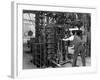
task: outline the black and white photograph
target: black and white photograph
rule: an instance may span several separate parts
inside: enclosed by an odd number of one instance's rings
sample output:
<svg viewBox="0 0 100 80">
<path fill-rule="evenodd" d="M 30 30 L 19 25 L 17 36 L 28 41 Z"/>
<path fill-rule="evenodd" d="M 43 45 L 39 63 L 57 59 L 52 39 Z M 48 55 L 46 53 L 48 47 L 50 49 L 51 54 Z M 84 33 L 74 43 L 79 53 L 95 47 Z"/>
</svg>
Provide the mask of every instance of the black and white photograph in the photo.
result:
<svg viewBox="0 0 100 80">
<path fill-rule="evenodd" d="M 82 7 L 70 5 L 56 5 L 50 4 L 52 5 L 40 4 L 36 4 L 25 2 L 27 3 L 19 2 L 14 2 L 12 8 L 12 35 L 12 44 L 13 42 L 12 49 L 12 54 L 11 58 L 12 64 L 12 68 L 11 66 L 12 71 L 11 73 L 14 78 L 18 78 L 37 77 L 63 75 L 71 74 L 84 73 L 91 73 L 96 71 L 97 70 L 96 55 L 98 52 L 96 52 L 98 48 L 95 44 L 96 43 L 95 39 L 96 31 L 96 8 L 92 7 L 80 6 Z"/>
<path fill-rule="evenodd" d="M 75 67 L 86 67 L 91 66 L 91 13 L 75 12 L 67 12 L 55 11 L 37 10 L 27 10 L 23 9 L 22 14 L 22 40 L 23 52 L 22 50 L 23 58 L 23 69 L 37 69 L 56 68 L 66 68 L 70 67 L 74 68 Z"/>
</svg>

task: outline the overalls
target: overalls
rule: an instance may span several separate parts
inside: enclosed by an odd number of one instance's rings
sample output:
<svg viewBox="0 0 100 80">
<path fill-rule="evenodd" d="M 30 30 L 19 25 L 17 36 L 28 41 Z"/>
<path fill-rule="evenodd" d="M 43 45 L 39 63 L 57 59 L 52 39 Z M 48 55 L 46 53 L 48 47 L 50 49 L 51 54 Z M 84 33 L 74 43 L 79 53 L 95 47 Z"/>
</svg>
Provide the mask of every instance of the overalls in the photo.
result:
<svg viewBox="0 0 100 80">
<path fill-rule="evenodd" d="M 79 52 L 82 60 L 83 67 L 84 66 L 86 65 L 85 58 L 85 49 L 82 42 L 81 38 L 77 36 L 74 36 L 73 45 L 74 43 L 74 49 L 75 51 L 73 57 L 73 61 L 72 66 L 76 66 L 77 58 L 79 54 Z"/>
</svg>

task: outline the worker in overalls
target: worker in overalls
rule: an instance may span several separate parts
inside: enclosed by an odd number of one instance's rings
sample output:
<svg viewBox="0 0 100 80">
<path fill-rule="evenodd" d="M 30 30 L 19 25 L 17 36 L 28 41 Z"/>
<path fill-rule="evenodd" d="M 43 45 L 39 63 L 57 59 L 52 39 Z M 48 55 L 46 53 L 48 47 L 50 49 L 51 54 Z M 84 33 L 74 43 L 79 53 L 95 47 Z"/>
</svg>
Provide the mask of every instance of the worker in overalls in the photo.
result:
<svg viewBox="0 0 100 80">
<path fill-rule="evenodd" d="M 74 34 L 74 38 L 73 42 L 72 42 L 74 46 L 74 50 L 73 61 L 72 65 L 73 67 L 78 65 L 76 65 L 78 55 L 80 54 L 83 66 L 87 65 L 86 64 L 85 59 L 85 53 L 84 42 L 81 38 L 79 34 L 76 35 L 76 31 Z"/>
<path fill-rule="evenodd" d="M 73 60 L 72 65 L 73 67 L 76 66 L 77 58 L 79 54 L 80 54 L 82 61 L 83 66 L 87 65 L 86 64 L 85 59 L 85 53 L 84 44 L 83 46 L 84 42 L 78 34 L 76 36 L 76 32 L 74 32 L 72 33 L 71 31 L 71 37 L 70 37 L 62 40 L 67 41 L 69 40 L 72 41 L 72 45 L 74 45 L 74 49 Z"/>
</svg>

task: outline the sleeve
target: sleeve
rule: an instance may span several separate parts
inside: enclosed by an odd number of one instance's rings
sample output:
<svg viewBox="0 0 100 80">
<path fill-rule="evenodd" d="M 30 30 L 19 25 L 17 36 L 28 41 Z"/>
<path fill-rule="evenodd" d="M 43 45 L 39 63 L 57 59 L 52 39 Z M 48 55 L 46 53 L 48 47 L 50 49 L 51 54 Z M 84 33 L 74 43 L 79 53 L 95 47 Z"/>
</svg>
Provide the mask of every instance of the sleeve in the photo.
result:
<svg viewBox="0 0 100 80">
<path fill-rule="evenodd" d="M 74 36 L 72 36 L 70 37 L 62 40 L 66 41 L 70 40 L 71 42 L 74 38 Z"/>
</svg>

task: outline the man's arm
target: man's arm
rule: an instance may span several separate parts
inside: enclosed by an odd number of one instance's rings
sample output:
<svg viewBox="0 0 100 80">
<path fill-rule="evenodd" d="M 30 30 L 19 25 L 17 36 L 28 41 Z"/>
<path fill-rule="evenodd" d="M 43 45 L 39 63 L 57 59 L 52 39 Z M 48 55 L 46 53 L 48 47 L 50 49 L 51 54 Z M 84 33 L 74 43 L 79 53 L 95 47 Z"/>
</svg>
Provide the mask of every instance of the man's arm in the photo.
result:
<svg viewBox="0 0 100 80">
<path fill-rule="evenodd" d="M 74 36 L 72 36 L 71 37 L 64 39 L 61 40 L 67 41 L 70 40 L 71 42 L 74 38 Z"/>
</svg>

